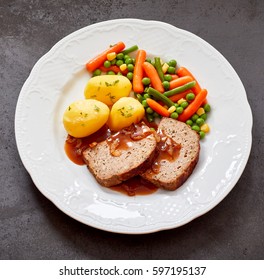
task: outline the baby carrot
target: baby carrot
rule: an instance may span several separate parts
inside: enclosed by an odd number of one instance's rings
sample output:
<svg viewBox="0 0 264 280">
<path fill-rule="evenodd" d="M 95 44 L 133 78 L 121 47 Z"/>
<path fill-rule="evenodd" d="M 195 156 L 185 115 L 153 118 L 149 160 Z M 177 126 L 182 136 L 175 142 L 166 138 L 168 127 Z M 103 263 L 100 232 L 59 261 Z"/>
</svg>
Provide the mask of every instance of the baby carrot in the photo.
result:
<svg viewBox="0 0 264 280">
<path fill-rule="evenodd" d="M 173 80 L 170 82 L 170 86 L 169 89 L 173 89 L 177 87 L 181 86 L 187 83 L 192 81 L 193 79 L 192 77 L 188 76 L 184 76 L 182 77 L 181 77 L 177 79 Z"/>
<path fill-rule="evenodd" d="M 188 93 L 192 93 L 192 90 L 188 89 L 190 90 L 187 90 L 181 93 L 174 95 L 168 98 L 171 100 L 171 101 L 176 102 L 182 98 L 185 98 Z"/>
<path fill-rule="evenodd" d="M 154 66 L 150 63 L 148 62 L 144 62 L 143 64 L 143 68 L 147 76 L 150 78 L 153 88 L 157 90 L 162 93 L 164 92 L 164 90 L 161 79 L 160 78 L 157 71 Z"/>
<path fill-rule="evenodd" d="M 199 108 L 202 104 L 206 98 L 207 94 L 207 90 L 205 89 L 201 89 L 201 90 L 196 96 L 194 100 L 189 105 L 186 109 L 184 109 L 183 113 L 179 115 L 178 120 L 184 122 L 188 120 L 192 115 L 194 115 Z"/>
<path fill-rule="evenodd" d="M 93 72 L 93 71 L 101 66 L 107 58 L 107 54 L 113 52 L 119 53 L 120 52 L 125 48 L 125 44 L 123 42 L 119 42 L 112 46 L 111 46 L 106 50 L 99 54 L 95 57 L 89 61 L 88 61 L 86 65 L 86 69 L 91 72 Z"/>
<path fill-rule="evenodd" d="M 178 75 L 174 74 L 170 74 L 170 75 L 172 78 L 172 80 L 178 79 L 180 77 Z"/>
<path fill-rule="evenodd" d="M 170 115 L 169 111 L 164 107 L 154 100 L 149 98 L 147 98 L 146 101 L 148 105 L 151 109 L 159 114 L 164 117 L 169 117 Z"/>
<path fill-rule="evenodd" d="M 195 80 L 196 81 L 196 85 L 194 86 L 193 91 L 196 95 L 201 91 L 201 88 L 199 84 L 193 75 L 192 74 L 188 69 L 184 67 L 180 67 L 177 71 L 177 75 L 180 77 L 189 76 L 193 78 L 193 80 Z"/>
<path fill-rule="evenodd" d="M 134 69 L 133 75 L 133 79 L 132 83 L 134 92 L 138 93 L 142 93 L 144 91 L 144 87 L 142 82 L 143 76 L 143 70 L 142 66 L 144 62 L 146 59 L 146 51 L 144 50 L 138 50 L 136 57 Z"/>
</svg>

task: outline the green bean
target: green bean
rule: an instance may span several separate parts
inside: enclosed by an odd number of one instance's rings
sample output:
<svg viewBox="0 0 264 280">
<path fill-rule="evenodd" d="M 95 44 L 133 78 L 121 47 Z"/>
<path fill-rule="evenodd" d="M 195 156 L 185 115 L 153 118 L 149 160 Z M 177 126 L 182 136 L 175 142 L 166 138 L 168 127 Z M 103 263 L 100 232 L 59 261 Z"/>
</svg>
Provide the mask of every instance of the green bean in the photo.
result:
<svg viewBox="0 0 264 280">
<path fill-rule="evenodd" d="M 173 106 L 174 104 L 174 102 L 173 102 L 167 97 L 163 94 L 162 94 L 158 91 L 151 87 L 149 87 L 148 92 L 148 94 L 152 96 L 156 99 L 161 101 L 166 105 L 169 107 Z"/>
<path fill-rule="evenodd" d="M 144 99 L 142 95 L 140 94 L 136 94 L 136 96 L 140 103 L 141 101 L 141 104 Z"/>
<path fill-rule="evenodd" d="M 125 55 L 134 51 L 138 50 L 138 46 L 137 45 L 133 45 L 135 46 L 130 46 L 132 47 L 128 48 L 121 52 Z"/>
<path fill-rule="evenodd" d="M 192 82 L 187 83 L 184 85 L 173 89 L 168 91 L 164 92 L 164 94 L 166 97 L 170 97 L 176 94 L 178 94 L 182 92 L 195 86 L 196 82 L 194 81 L 190 81 Z"/>
<path fill-rule="evenodd" d="M 159 57 L 155 57 L 154 59 L 155 63 L 155 67 L 160 78 L 163 83 L 164 80 L 164 75 L 162 69 L 161 62 Z"/>
</svg>

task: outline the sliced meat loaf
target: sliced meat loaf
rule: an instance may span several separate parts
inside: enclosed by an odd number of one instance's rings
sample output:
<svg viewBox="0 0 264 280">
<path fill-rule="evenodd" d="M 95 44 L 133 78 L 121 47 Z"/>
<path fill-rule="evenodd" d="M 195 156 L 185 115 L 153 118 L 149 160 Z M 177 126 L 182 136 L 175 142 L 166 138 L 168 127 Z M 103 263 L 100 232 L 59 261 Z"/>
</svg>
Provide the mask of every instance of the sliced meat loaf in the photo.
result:
<svg viewBox="0 0 264 280">
<path fill-rule="evenodd" d="M 156 155 L 156 149 L 157 143 L 154 135 L 147 126 L 144 126 L 140 133 L 133 131 L 132 139 L 129 130 L 122 131 L 106 140 L 86 149 L 83 153 L 84 160 L 90 171 L 101 185 L 108 187 L 116 185 L 132 177 L 140 174 L 150 167 Z"/>
<path fill-rule="evenodd" d="M 178 144 L 179 149 L 177 157 L 173 160 L 169 160 L 163 157 L 157 157 L 152 166 L 141 175 L 144 179 L 148 180 L 155 185 L 161 188 L 168 190 L 174 190 L 181 186 L 187 179 L 190 176 L 198 161 L 199 157 L 200 146 L 199 141 L 199 137 L 198 133 L 192 130 L 189 126 L 182 122 L 169 118 L 163 118 L 160 123 L 158 127 L 158 131 L 172 139 L 176 143 Z"/>
</svg>

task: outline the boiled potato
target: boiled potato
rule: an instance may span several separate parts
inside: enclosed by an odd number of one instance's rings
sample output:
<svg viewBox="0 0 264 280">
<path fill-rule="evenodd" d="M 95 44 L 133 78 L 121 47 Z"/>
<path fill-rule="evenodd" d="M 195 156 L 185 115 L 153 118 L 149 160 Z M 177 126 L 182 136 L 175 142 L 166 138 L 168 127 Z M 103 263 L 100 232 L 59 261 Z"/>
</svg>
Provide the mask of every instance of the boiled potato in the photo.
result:
<svg viewBox="0 0 264 280">
<path fill-rule="evenodd" d="M 114 131 L 118 131 L 125 127 L 129 126 L 133 123 L 138 123 L 144 116 L 145 112 L 144 108 L 141 103 L 137 100 L 131 97 L 122 97 L 113 105 L 111 110 L 108 122 L 110 129 Z"/>
<path fill-rule="evenodd" d="M 66 130 L 70 135 L 79 138 L 83 137 L 88 136 L 93 133 L 100 129 L 107 121 L 109 116 L 110 111 L 107 105 L 97 100 L 90 99 L 88 100 L 80 100 L 72 103 L 65 111 L 63 117 L 63 123 Z"/>
<path fill-rule="evenodd" d="M 95 99 L 100 101 L 104 103 L 109 106 L 113 105 L 117 101 L 122 97 L 125 97 L 129 95 L 132 88 L 132 84 L 127 77 L 119 75 L 102 75 L 100 76 L 96 76 L 91 78 L 86 85 L 84 94 L 86 99 Z"/>
</svg>

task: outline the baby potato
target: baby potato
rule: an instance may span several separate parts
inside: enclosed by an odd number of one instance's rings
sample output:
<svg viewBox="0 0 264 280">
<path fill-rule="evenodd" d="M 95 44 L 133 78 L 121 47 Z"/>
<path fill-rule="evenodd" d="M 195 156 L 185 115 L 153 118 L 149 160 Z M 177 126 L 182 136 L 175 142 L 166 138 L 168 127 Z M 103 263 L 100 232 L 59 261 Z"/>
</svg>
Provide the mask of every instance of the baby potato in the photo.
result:
<svg viewBox="0 0 264 280">
<path fill-rule="evenodd" d="M 90 135 L 98 130 L 107 122 L 109 115 L 110 111 L 107 105 L 97 100 L 90 99 L 88 100 L 80 100 L 72 103 L 65 111 L 63 117 L 63 123 L 65 128 L 69 135 L 78 138 L 85 137 Z"/>
<path fill-rule="evenodd" d="M 137 123 L 144 117 L 145 113 L 144 107 L 142 105 L 139 101 L 131 97 L 122 97 L 113 105 L 110 114 L 108 122 L 108 124 L 111 130 L 115 131 L 119 131 L 123 128 L 127 127 L 134 123 Z"/>
<path fill-rule="evenodd" d="M 132 88 L 132 84 L 127 77 L 119 75 L 102 75 L 100 76 L 96 76 L 91 78 L 86 85 L 84 94 L 86 99 L 95 99 L 100 101 L 104 103 L 109 106 L 112 106 L 116 102 L 122 97 L 125 97 L 129 95 Z"/>
</svg>

